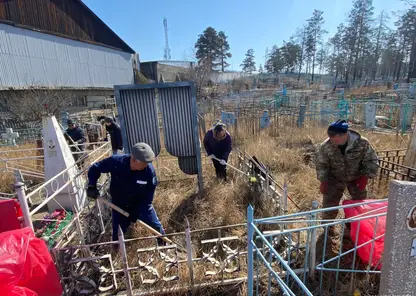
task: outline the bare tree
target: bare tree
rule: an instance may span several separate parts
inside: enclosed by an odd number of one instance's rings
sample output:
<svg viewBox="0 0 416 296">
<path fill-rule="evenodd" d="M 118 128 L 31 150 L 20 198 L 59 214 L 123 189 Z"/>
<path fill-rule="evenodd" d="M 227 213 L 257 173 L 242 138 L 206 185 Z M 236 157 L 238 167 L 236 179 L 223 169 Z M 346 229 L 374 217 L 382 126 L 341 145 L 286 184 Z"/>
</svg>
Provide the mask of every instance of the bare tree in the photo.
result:
<svg viewBox="0 0 416 296">
<path fill-rule="evenodd" d="M 20 121 L 29 121 L 37 123 L 41 123 L 43 117 L 52 115 L 59 116 L 61 111 L 70 106 L 75 98 L 75 94 L 69 90 L 57 89 L 29 89 L 22 91 L 16 91 L 7 102 L 7 107 Z"/>
</svg>

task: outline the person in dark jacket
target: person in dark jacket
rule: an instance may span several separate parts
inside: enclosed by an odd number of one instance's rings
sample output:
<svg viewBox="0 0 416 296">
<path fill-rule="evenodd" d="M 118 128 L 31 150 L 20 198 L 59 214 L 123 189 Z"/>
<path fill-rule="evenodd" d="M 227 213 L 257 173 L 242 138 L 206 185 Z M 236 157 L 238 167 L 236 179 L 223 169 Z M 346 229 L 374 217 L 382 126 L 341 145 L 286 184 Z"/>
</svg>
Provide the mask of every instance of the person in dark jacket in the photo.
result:
<svg viewBox="0 0 416 296">
<path fill-rule="evenodd" d="M 67 122 L 68 128 L 66 131 L 66 138 L 68 141 L 70 146 L 71 145 L 77 145 L 76 147 L 74 146 L 70 148 L 73 153 L 76 152 L 84 151 L 85 147 L 85 144 L 87 140 L 84 131 L 79 127 L 70 119 L 68 119 Z M 76 162 L 79 159 L 82 154 L 76 153 L 77 154 L 72 154 Z"/>
<path fill-rule="evenodd" d="M 226 125 L 221 122 L 215 124 L 214 128 L 210 130 L 205 134 L 204 141 L 204 146 L 208 157 L 212 159 L 215 169 L 217 178 L 225 180 L 227 179 L 226 168 L 227 161 L 232 149 L 232 140 L 230 134 L 226 130 Z M 213 159 L 214 157 L 220 160 Z"/>
<path fill-rule="evenodd" d="M 104 122 L 106 126 L 106 130 L 110 136 L 111 140 L 111 144 L 113 152 L 113 156 L 114 155 L 118 154 L 118 150 L 122 151 L 123 149 L 123 143 L 122 139 L 121 130 L 120 128 L 114 121 L 111 117 L 104 117 Z"/>
<path fill-rule="evenodd" d="M 145 143 L 139 143 L 133 146 L 131 154 L 123 155 L 114 155 L 92 165 L 88 172 L 88 185 L 87 196 L 94 199 L 99 198 L 99 192 L 96 186 L 97 181 L 102 173 L 111 173 L 110 191 L 112 202 L 130 214 L 128 218 L 114 210 L 112 212 L 112 240 L 118 240 L 118 228 L 120 227 L 125 234 L 131 223 L 135 222 L 139 219 L 153 228 L 162 234 L 166 234 L 157 216 L 152 204 L 156 187 L 158 183 L 154 167 L 151 162 L 155 159 L 155 155 L 151 147 Z M 159 243 L 163 244 L 163 241 L 159 239 Z"/>
</svg>

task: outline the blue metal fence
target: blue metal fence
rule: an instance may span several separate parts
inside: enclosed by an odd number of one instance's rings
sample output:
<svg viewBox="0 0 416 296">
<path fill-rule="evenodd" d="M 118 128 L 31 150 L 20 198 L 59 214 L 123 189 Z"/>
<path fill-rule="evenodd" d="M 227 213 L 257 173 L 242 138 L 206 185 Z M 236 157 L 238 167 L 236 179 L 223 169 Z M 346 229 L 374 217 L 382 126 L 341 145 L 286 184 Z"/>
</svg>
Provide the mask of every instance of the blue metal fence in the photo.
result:
<svg viewBox="0 0 416 296">
<path fill-rule="evenodd" d="M 318 205 L 315 201 L 312 205 L 313 210 L 287 215 L 258 219 L 254 218 L 253 209 L 250 205 L 247 210 L 247 233 L 248 237 L 247 246 L 248 277 L 247 284 L 249 296 L 256 295 L 273 295 L 279 292 L 285 295 L 320 295 L 330 292 L 334 295 L 343 295 L 339 290 L 339 281 L 349 282 L 350 290 L 354 291 L 353 278 L 350 274 L 363 273 L 368 275 L 380 273 L 381 258 L 376 257 L 375 244 L 383 239 L 384 235 L 376 232 L 382 226 L 381 219 L 385 218 L 387 205 L 347 219 L 322 220 L 318 217 L 324 212 L 370 205 L 376 203 L 386 202 L 386 200 L 371 200 L 343 206 L 321 209 L 316 209 Z M 375 224 L 372 236 L 365 241 L 359 239 L 362 222 L 372 219 Z M 328 250 L 327 245 L 330 241 L 329 229 L 335 227 L 340 230 L 338 251 Z M 351 223 L 356 223 L 356 234 L 350 238 L 353 243 L 348 249 L 343 244 Z M 357 251 L 365 247 L 369 248 L 370 255 L 369 263 L 365 264 L 360 260 Z M 280 230 L 268 231 L 262 229 L 267 226 Z M 318 244 L 323 244 L 321 248 L 317 248 Z M 332 279 L 325 283 L 326 278 Z M 313 281 L 309 281 L 310 277 Z"/>
</svg>

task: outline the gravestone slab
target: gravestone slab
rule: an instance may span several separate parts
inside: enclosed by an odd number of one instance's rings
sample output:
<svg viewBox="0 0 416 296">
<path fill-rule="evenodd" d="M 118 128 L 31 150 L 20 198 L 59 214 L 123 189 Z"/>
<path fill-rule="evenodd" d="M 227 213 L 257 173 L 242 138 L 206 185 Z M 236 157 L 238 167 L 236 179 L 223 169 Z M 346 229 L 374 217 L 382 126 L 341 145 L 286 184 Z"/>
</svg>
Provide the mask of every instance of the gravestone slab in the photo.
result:
<svg viewBox="0 0 416 296">
<path fill-rule="evenodd" d="M 43 140 L 45 173 L 45 182 L 53 178 L 58 174 L 67 169 L 67 171 L 53 181 L 46 187 L 47 191 L 47 196 L 50 196 L 60 188 L 65 185 L 66 182 L 73 178 L 78 174 L 78 170 L 75 161 L 56 118 L 53 116 L 43 118 L 43 124 L 44 136 Z M 81 177 L 77 177 L 75 181 L 66 186 L 59 194 L 47 204 L 49 213 L 62 207 L 67 210 L 73 211 L 73 206 L 80 210 L 83 208 L 86 199 L 86 195 Z"/>
<path fill-rule="evenodd" d="M 376 116 L 376 107 L 374 103 L 372 102 L 369 102 L 365 103 L 365 128 L 375 128 Z"/>
<path fill-rule="evenodd" d="M 380 284 L 380 295 L 416 295 L 416 182 L 391 180 L 389 191 L 386 230 L 384 244 L 383 264 L 382 268 Z"/>
<path fill-rule="evenodd" d="M 222 110 L 221 115 L 221 121 L 229 127 L 230 126 L 235 125 L 235 115 L 233 113 L 229 112 L 223 112 Z"/>
</svg>

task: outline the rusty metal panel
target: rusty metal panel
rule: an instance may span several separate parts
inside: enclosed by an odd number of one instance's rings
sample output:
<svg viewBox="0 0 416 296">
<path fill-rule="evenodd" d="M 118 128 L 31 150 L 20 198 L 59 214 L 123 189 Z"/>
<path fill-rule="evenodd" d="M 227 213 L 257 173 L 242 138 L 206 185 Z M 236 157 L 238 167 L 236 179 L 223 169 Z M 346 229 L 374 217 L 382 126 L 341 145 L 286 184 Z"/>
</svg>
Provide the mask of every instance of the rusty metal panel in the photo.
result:
<svg viewBox="0 0 416 296">
<path fill-rule="evenodd" d="M 163 120 L 164 138 L 166 149 L 171 155 L 178 157 L 186 157 L 195 155 L 195 145 L 194 140 L 191 136 L 193 132 L 192 119 L 192 100 L 190 87 L 176 87 L 174 88 L 165 88 L 159 90 L 160 98 L 160 108 Z"/>
<path fill-rule="evenodd" d="M 126 153 L 129 153 L 132 146 L 137 143 L 144 142 L 150 145 L 154 151 L 156 155 L 159 155 L 161 149 L 160 134 L 159 130 L 154 89 L 145 89 L 141 90 L 135 89 L 130 90 L 122 90 L 116 91 L 116 98 L 118 109 L 118 113 L 123 134 L 123 141 Z"/>
</svg>

